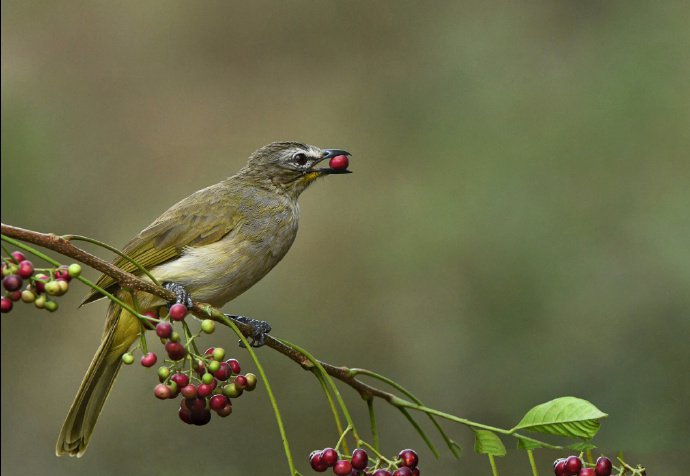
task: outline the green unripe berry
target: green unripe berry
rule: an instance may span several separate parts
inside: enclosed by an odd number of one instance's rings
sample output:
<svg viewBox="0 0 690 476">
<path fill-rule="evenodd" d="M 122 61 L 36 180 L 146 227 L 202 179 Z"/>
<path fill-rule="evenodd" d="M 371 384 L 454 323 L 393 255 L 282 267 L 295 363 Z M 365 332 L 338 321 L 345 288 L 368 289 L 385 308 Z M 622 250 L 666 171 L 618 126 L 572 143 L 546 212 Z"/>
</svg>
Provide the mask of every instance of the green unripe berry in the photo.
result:
<svg viewBox="0 0 690 476">
<path fill-rule="evenodd" d="M 181 338 L 180 334 L 176 331 L 173 331 L 169 339 L 172 342 L 179 342 Z"/>
<path fill-rule="evenodd" d="M 14 274 L 18 271 L 19 267 L 17 265 L 13 264 L 13 265 L 8 266 L 3 269 L 3 277 L 8 276 Z"/>
<path fill-rule="evenodd" d="M 210 384 L 213 382 L 214 378 L 214 376 L 213 375 L 209 373 L 205 373 L 201 378 L 202 382 L 206 384 Z"/>
<path fill-rule="evenodd" d="M 44 308 L 50 312 L 54 312 L 55 311 L 58 309 L 58 303 L 55 301 L 46 300 L 45 305 L 44 303 Z"/>
<path fill-rule="evenodd" d="M 207 368 L 209 372 L 214 373 L 220 368 L 220 364 L 219 362 L 214 360 L 215 361 L 211 361 L 208 365 Z"/>
<path fill-rule="evenodd" d="M 55 281 L 57 282 L 59 290 L 59 294 L 57 295 L 63 295 L 68 291 L 69 287 L 68 281 L 60 280 Z"/>
<path fill-rule="evenodd" d="M 35 306 L 40 309 L 43 309 L 47 300 L 45 296 L 46 295 L 40 295 L 35 299 L 34 304 Z"/>
<path fill-rule="evenodd" d="M 162 381 L 169 377 L 169 376 L 171 372 L 169 368 L 164 366 L 162 366 L 157 369 L 157 373 L 159 377 Z"/>
<path fill-rule="evenodd" d="M 57 296 L 60 292 L 60 286 L 58 282 L 54 280 L 48 281 L 50 282 L 45 283 L 45 292 L 49 295 L 53 296 Z"/>
<path fill-rule="evenodd" d="M 206 319 L 202 321 L 201 325 L 201 329 L 204 333 L 209 334 L 213 333 L 215 330 L 215 322 L 209 319 Z"/>
<path fill-rule="evenodd" d="M 225 356 L 225 351 L 224 349 L 220 347 L 216 347 L 213 351 L 212 356 L 214 360 L 218 362 L 222 361 Z"/>
<path fill-rule="evenodd" d="M 234 383 L 230 383 L 230 384 L 224 386 L 222 390 L 223 395 L 224 395 L 230 398 L 236 398 L 240 396 L 243 392 L 243 390 L 239 389 Z"/>
<path fill-rule="evenodd" d="M 257 377 L 254 373 L 250 373 L 245 374 L 245 376 L 247 381 L 246 390 L 251 391 L 255 389 L 257 384 Z"/>
<path fill-rule="evenodd" d="M 172 394 L 176 394 L 178 391 L 178 386 L 176 382 L 172 381 L 169 381 L 167 385 L 170 390 L 171 390 Z"/>
<path fill-rule="evenodd" d="M 76 263 L 72 263 L 74 264 L 69 265 L 68 270 L 69 275 L 74 278 L 74 277 L 78 277 L 81 273 L 82 269 L 80 265 Z"/>
<path fill-rule="evenodd" d="M 35 301 L 36 300 L 36 296 L 32 291 L 28 290 L 24 290 L 21 294 L 21 300 L 26 303 L 30 303 Z"/>
<path fill-rule="evenodd" d="M 134 362 L 134 358 L 133 354 L 129 353 L 124 353 L 121 358 L 122 362 L 126 365 L 130 365 Z"/>
</svg>

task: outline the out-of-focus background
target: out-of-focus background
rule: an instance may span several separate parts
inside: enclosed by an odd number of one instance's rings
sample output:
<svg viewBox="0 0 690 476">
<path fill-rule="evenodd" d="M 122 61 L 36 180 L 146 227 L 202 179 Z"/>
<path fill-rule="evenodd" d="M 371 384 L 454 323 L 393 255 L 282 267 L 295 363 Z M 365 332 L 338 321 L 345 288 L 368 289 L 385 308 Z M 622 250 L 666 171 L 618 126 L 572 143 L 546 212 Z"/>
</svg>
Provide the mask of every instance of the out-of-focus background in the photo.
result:
<svg viewBox="0 0 690 476">
<path fill-rule="evenodd" d="M 235 172 L 256 147 L 275 140 L 295 140 L 352 151 L 352 175 L 317 182 L 302 198 L 301 231 L 291 251 L 272 273 L 226 309 L 272 322 L 275 335 L 300 343 L 325 361 L 373 369 L 400 381 L 432 407 L 489 424 L 510 428 L 533 405 L 563 395 L 583 396 L 610 414 L 596 441 L 610 457 L 620 450 L 658 475 L 682 474 L 690 462 L 690 353 L 688 349 L 690 294 L 689 28 L 687 2 L 538 1 L 534 2 L 317 2 L 2 2 L 2 221 L 46 232 L 84 234 L 121 246 L 174 202 Z M 175 403 L 153 398 L 154 373 L 137 366 L 123 369 L 84 459 L 55 458 L 53 449 L 58 430 L 100 338 L 105 303 L 75 309 L 86 290 L 75 284 L 54 315 L 22 305 L 2 319 L 2 472 L 7 475 L 284 474 L 287 470 L 274 418 L 262 389 L 237 401 L 233 416 L 198 429 L 178 422 Z M 316 380 L 270 349 L 260 351 L 283 411 L 292 448 L 303 472 L 310 450 L 333 445 L 338 437 Z M 466 450 L 458 462 L 446 452 L 436 461 L 406 421 L 392 410 L 380 405 L 382 445 L 390 455 L 407 446 L 419 450 L 424 474 L 489 474 L 488 461 L 473 453 L 471 433 L 461 426 L 445 425 Z M 508 441 L 509 456 L 498 461 L 501 474 L 529 474 L 527 458 Z M 204 339 L 210 345 L 224 345 L 252 371 L 250 360 L 227 331 Z M 360 424 L 367 429 L 365 405 L 347 387 L 342 388 Z M 560 453 L 542 451 L 536 454 L 543 473 Z"/>
</svg>

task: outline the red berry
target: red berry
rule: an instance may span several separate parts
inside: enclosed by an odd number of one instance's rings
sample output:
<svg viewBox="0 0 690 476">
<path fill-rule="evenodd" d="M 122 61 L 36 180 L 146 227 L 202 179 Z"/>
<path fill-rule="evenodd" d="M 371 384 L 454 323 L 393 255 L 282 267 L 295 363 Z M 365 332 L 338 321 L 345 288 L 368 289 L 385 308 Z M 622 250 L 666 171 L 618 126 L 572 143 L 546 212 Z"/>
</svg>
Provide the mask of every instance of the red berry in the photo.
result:
<svg viewBox="0 0 690 476">
<path fill-rule="evenodd" d="M 419 467 L 417 467 L 412 470 L 412 476 L 420 476 L 420 471 Z"/>
<path fill-rule="evenodd" d="M 167 399 L 171 397 L 172 393 L 171 389 L 166 385 L 164 384 L 157 384 L 154 388 L 154 395 L 158 398 L 162 400 Z"/>
<path fill-rule="evenodd" d="M 181 405 L 179 410 L 178 413 L 179 418 L 184 422 L 188 424 L 192 424 L 193 419 L 192 418 L 192 412 L 187 408 Z"/>
<path fill-rule="evenodd" d="M 21 278 L 26 279 L 30 277 L 33 274 L 34 270 L 33 265 L 30 261 L 26 260 L 20 262 L 17 272 L 17 273 Z"/>
<path fill-rule="evenodd" d="M 183 345 L 178 342 L 167 342 L 165 345 L 165 349 L 169 356 L 172 360 L 177 361 L 182 359 L 186 356 L 187 352 Z"/>
<path fill-rule="evenodd" d="M 221 409 L 216 411 L 217 414 L 221 417 L 225 417 L 229 416 L 232 412 L 232 406 L 229 402 Z"/>
<path fill-rule="evenodd" d="M 313 452 L 309 459 L 310 464 L 313 470 L 317 472 L 322 472 L 326 471 L 329 466 L 322 460 L 322 452 Z"/>
<path fill-rule="evenodd" d="M 69 282 L 72 278 L 66 266 L 61 266 L 60 268 L 56 269 L 54 274 L 56 280 L 63 280 Z"/>
<path fill-rule="evenodd" d="M 210 407 L 212 410 L 217 411 L 223 408 L 229 402 L 228 398 L 221 394 L 218 394 L 211 397 L 210 402 Z"/>
<path fill-rule="evenodd" d="M 610 476 L 612 472 L 612 462 L 606 457 L 601 456 L 597 459 L 595 468 L 595 472 L 596 476 Z"/>
<path fill-rule="evenodd" d="M 246 389 L 248 384 L 247 379 L 244 375 L 239 375 L 235 377 L 235 382 L 236 387 L 242 390 Z"/>
<path fill-rule="evenodd" d="M 241 372 L 241 368 L 239 362 L 235 359 L 228 359 L 226 362 L 230 367 L 232 371 L 234 374 L 238 374 Z"/>
<path fill-rule="evenodd" d="M 353 468 L 351 462 L 347 460 L 338 460 L 333 467 L 333 471 L 336 475 L 341 476 L 349 476 L 352 472 Z"/>
<path fill-rule="evenodd" d="M 20 300 L 22 296 L 22 292 L 20 291 L 16 291 L 8 293 L 7 297 L 12 301 L 15 302 Z"/>
<path fill-rule="evenodd" d="M 553 467 L 555 476 L 565 476 L 565 462 L 566 462 L 565 458 L 562 458 L 555 461 Z"/>
<path fill-rule="evenodd" d="M 231 367 L 225 362 L 221 362 L 219 368 L 214 374 L 214 375 L 218 380 L 222 381 L 226 381 L 231 376 L 232 372 Z"/>
<path fill-rule="evenodd" d="M 184 320 L 185 316 L 186 316 L 188 311 L 185 305 L 180 303 L 176 303 L 171 306 L 169 310 L 170 318 L 176 321 L 180 321 Z"/>
<path fill-rule="evenodd" d="M 199 397 L 192 398 L 187 398 L 181 401 L 181 405 L 193 412 L 196 413 L 203 411 L 206 407 L 206 399 Z"/>
<path fill-rule="evenodd" d="M 393 474 L 393 476 L 412 476 L 412 471 L 409 467 L 403 466 L 404 467 L 399 467 Z"/>
<path fill-rule="evenodd" d="M 21 277 L 17 275 L 9 275 L 3 279 L 3 285 L 6 290 L 11 292 L 16 291 L 20 289 L 23 283 L 23 281 Z"/>
<path fill-rule="evenodd" d="M 321 452 L 322 454 L 322 460 L 329 466 L 334 466 L 336 462 L 337 462 L 339 457 L 338 453 L 335 449 L 331 448 L 326 448 Z"/>
<path fill-rule="evenodd" d="M 380 470 L 375 471 L 372 476 L 391 476 L 391 474 L 388 470 L 382 469 L 378 469 Z"/>
<path fill-rule="evenodd" d="M 190 381 L 188 376 L 185 374 L 179 373 L 175 373 L 171 378 L 171 380 L 177 384 L 180 389 L 181 389 L 188 385 Z"/>
<path fill-rule="evenodd" d="M 583 468 L 579 471 L 578 476 L 596 476 L 595 471 L 593 468 Z"/>
<path fill-rule="evenodd" d="M 565 475 L 570 476 L 576 476 L 582 468 L 582 462 L 579 457 L 575 456 L 569 456 L 566 460 L 564 468 L 565 470 Z"/>
<path fill-rule="evenodd" d="M 401 465 L 412 469 L 416 467 L 418 463 L 418 456 L 414 450 L 410 449 L 401 450 L 397 457 L 401 460 Z"/>
<path fill-rule="evenodd" d="M 193 398 L 197 396 L 197 390 L 196 386 L 189 384 L 185 386 L 184 386 L 180 389 L 180 393 L 186 398 L 189 399 Z"/>
<path fill-rule="evenodd" d="M 330 159 L 329 164 L 329 168 L 337 170 L 342 170 L 346 169 L 349 165 L 349 158 L 345 155 L 339 155 Z"/>
<path fill-rule="evenodd" d="M 8 298 L 4 296 L 3 295 L 0 299 L 0 311 L 3 313 L 7 313 L 11 311 L 13 307 L 13 302 Z"/>
<path fill-rule="evenodd" d="M 11 253 L 11 254 L 13 258 L 16 263 L 20 263 L 26 259 L 24 254 L 22 252 L 18 251 L 15 251 Z"/>
<path fill-rule="evenodd" d="M 161 338 L 169 338 L 172 334 L 173 330 L 172 323 L 165 321 L 163 322 L 159 322 L 156 326 L 155 331 L 157 336 Z"/>
<path fill-rule="evenodd" d="M 357 470 L 361 470 L 365 469 L 368 463 L 368 455 L 366 451 L 362 449 L 358 448 L 352 452 L 351 462 L 353 469 Z"/>
<path fill-rule="evenodd" d="M 209 395 L 213 392 L 214 386 L 209 384 L 205 384 L 201 383 L 197 388 L 197 394 L 201 397 L 205 397 Z"/>
<path fill-rule="evenodd" d="M 157 362 L 157 358 L 156 354 L 152 352 L 148 352 L 148 353 L 141 357 L 141 358 L 140 362 L 142 366 L 147 367 L 152 367 Z"/>
</svg>

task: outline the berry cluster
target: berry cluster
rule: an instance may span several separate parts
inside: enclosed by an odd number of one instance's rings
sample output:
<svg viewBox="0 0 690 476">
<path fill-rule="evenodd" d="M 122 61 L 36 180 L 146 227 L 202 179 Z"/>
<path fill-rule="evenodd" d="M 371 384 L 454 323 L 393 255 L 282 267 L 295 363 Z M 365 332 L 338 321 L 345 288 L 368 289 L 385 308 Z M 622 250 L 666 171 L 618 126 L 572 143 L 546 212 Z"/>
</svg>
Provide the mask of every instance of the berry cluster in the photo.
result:
<svg viewBox="0 0 690 476">
<path fill-rule="evenodd" d="M 237 398 L 246 390 L 251 391 L 255 389 L 258 379 L 253 373 L 242 374 L 239 362 L 235 358 L 225 359 L 225 349 L 218 347 L 211 347 L 200 355 L 196 355 L 194 340 L 198 335 L 192 336 L 185 332 L 185 343 L 182 342 L 182 337 L 174 328 L 174 323 L 183 322 L 189 310 L 183 305 L 178 303 L 171 306 L 162 318 L 155 311 L 147 311 L 144 315 L 148 327 L 152 328 L 163 344 L 168 357 L 157 371 L 159 382 L 154 388 L 154 395 L 161 400 L 182 397 L 178 414 L 183 422 L 200 426 L 208 423 L 211 418 L 211 409 L 223 418 L 232 413 L 232 399 Z M 159 359 L 155 352 L 147 352 L 140 358 L 140 364 L 145 367 L 153 367 Z M 201 331 L 210 334 L 215 330 L 215 323 L 209 319 L 201 322 Z M 133 354 L 128 352 L 121 357 L 124 364 L 132 364 L 135 360 Z"/>
<path fill-rule="evenodd" d="M 0 309 L 2 313 L 9 313 L 13 308 L 13 303 L 19 301 L 26 303 L 33 303 L 37 308 L 55 312 L 58 308 L 58 303 L 50 298 L 64 295 L 69 289 L 69 282 L 72 278 L 81 275 L 81 266 L 75 263 L 68 266 L 40 269 L 35 268 L 32 262 L 26 259 L 23 253 L 16 251 L 11 253 L 11 257 L 2 257 L 2 284 L 5 291 L 1 297 Z"/>
<path fill-rule="evenodd" d="M 607 458 L 602 456 L 598 458 L 594 467 L 586 467 L 582 460 L 577 456 L 572 455 L 566 458 L 562 458 L 555 461 L 553 466 L 555 476 L 610 476 L 612 473 L 612 462 Z"/>
<path fill-rule="evenodd" d="M 354 450 L 349 458 L 342 456 L 333 448 L 326 448 L 322 450 L 314 450 L 309 457 L 309 462 L 313 470 L 317 472 L 325 472 L 328 468 L 332 468 L 333 473 L 339 476 L 420 476 L 418 465 L 418 455 L 414 450 L 408 449 L 400 451 L 397 458 L 392 461 L 386 461 L 382 459 L 370 458 L 365 449 L 358 448 Z"/>
</svg>

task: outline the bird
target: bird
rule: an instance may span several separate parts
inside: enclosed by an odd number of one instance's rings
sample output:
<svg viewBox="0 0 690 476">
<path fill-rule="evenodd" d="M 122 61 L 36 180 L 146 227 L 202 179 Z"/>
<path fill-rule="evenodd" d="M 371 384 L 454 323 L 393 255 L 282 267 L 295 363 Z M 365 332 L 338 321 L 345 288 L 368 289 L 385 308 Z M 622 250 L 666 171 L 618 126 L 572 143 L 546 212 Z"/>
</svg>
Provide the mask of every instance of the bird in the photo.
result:
<svg viewBox="0 0 690 476">
<path fill-rule="evenodd" d="M 234 175 L 206 188 L 197 191 L 172 206 L 124 246 L 123 253 L 141 264 L 157 281 L 178 294 L 178 300 L 189 306 L 192 299 L 219 307 L 237 297 L 264 277 L 285 255 L 293 243 L 298 230 L 299 214 L 298 197 L 313 182 L 326 175 L 348 173 L 347 168 L 317 167 L 324 160 L 351 154 L 341 149 L 327 149 L 292 141 L 270 143 L 250 154 L 247 164 Z M 98 418 L 119 371 L 123 355 L 145 330 L 139 318 L 111 301 L 100 344 L 88 368 L 60 432 L 56 446 L 56 454 L 81 457 L 85 453 Z M 121 288 L 113 278 L 103 274 L 96 284 L 131 306 L 135 301 L 141 311 L 166 304 L 161 298 L 139 291 L 132 293 Z M 141 276 L 139 269 L 127 259 L 119 257 L 112 262 L 125 271 Z M 105 295 L 93 290 L 81 305 L 101 299 Z"/>
</svg>

